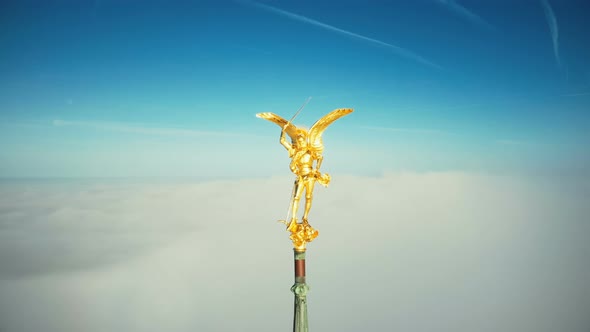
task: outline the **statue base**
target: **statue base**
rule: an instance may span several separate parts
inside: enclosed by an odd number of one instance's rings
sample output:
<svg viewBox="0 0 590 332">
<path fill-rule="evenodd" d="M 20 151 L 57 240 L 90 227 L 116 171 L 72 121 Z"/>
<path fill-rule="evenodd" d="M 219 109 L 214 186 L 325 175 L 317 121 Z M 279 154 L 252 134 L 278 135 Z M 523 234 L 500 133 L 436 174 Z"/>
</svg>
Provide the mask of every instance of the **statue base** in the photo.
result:
<svg viewBox="0 0 590 332">
<path fill-rule="evenodd" d="M 292 240 L 295 251 L 306 251 L 306 244 L 314 240 L 319 234 L 318 230 L 317 230 L 310 226 L 310 225 L 305 218 L 302 223 L 298 223 L 294 217 L 287 227 L 287 231 L 291 232 L 290 239 Z"/>
</svg>

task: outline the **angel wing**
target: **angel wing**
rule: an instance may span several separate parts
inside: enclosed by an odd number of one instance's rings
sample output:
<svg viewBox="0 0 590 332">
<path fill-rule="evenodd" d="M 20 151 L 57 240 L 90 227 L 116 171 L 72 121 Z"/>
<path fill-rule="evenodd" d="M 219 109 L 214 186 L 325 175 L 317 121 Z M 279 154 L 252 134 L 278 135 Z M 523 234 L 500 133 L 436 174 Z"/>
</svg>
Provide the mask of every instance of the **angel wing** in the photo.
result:
<svg viewBox="0 0 590 332">
<path fill-rule="evenodd" d="M 338 119 L 353 112 L 353 109 L 336 109 L 315 122 L 309 131 L 308 140 L 310 148 L 318 152 L 322 152 L 323 149 L 322 134 L 327 127 L 332 123 Z"/>
<path fill-rule="evenodd" d="M 256 117 L 264 119 L 273 122 L 281 127 L 281 129 L 287 124 L 289 125 L 284 129 L 291 139 L 294 144 L 297 139 L 297 127 L 280 116 L 275 114 L 271 112 L 260 113 L 256 114 Z"/>
</svg>

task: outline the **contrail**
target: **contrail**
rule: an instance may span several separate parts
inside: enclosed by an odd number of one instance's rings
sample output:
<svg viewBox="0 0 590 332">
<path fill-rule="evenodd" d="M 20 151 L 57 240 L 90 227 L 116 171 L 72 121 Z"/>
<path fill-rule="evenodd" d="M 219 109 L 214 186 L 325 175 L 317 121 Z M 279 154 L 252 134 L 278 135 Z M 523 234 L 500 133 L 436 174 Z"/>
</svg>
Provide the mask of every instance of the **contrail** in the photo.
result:
<svg viewBox="0 0 590 332">
<path fill-rule="evenodd" d="M 559 46 L 558 41 L 559 33 L 556 18 L 552 9 L 548 1 L 546 0 L 540 0 L 543 7 L 547 22 L 548 23 L 552 39 L 554 54 L 556 58 L 557 63 L 561 68 L 561 62 L 559 52 Z"/>
<path fill-rule="evenodd" d="M 428 66 L 441 70 L 443 70 L 442 67 L 410 51 L 394 45 L 375 39 L 354 33 L 310 18 L 267 5 L 253 1 L 243 0 L 237 0 L 237 2 L 254 6 L 271 12 L 277 14 L 282 15 L 291 19 L 326 29 L 335 32 L 379 45 L 392 50 L 399 55 L 413 60 Z"/>
<path fill-rule="evenodd" d="M 458 15 L 462 16 L 468 20 L 475 24 L 483 27 L 491 31 L 496 30 L 495 27 L 490 24 L 481 18 L 481 17 L 464 7 L 459 4 L 454 0 L 436 0 L 440 3 L 448 7 L 452 11 Z"/>
</svg>

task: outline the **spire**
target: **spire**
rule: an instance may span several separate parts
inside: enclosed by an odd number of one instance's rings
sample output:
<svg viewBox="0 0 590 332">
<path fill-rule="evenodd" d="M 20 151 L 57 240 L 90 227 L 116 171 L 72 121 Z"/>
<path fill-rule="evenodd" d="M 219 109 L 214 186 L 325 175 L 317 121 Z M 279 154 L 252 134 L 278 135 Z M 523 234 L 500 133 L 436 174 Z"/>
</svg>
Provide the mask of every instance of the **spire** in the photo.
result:
<svg viewBox="0 0 590 332">
<path fill-rule="evenodd" d="M 295 296 L 293 328 L 293 332 L 308 332 L 307 301 L 306 295 L 309 290 L 305 278 L 305 258 L 306 244 L 312 241 L 318 236 L 319 232 L 308 223 L 308 216 L 311 206 L 315 181 L 326 187 L 331 179 L 329 175 L 320 173 L 320 168 L 323 159 L 322 154 L 324 147 L 321 136 L 328 126 L 338 119 L 354 111 L 350 109 L 336 109 L 321 118 L 310 128 L 309 132 L 301 127 L 297 127 L 291 123 L 311 97 L 305 103 L 289 121 L 271 112 L 257 113 L 257 117 L 271 121 L 281 127 L 280 143 L 287 149 L 291 158 L 290 169 L 296 175 L 287 216 L 283 222 L 287 225 L 294 248 L 295 282 L 291 289 Z M 297 222 L 297 213 L 300 200 L 305 192 L 305 208 L 301 223 Z M 292 139 L 290 144 L 285 137 L 285 132 Z"/>
</svg>

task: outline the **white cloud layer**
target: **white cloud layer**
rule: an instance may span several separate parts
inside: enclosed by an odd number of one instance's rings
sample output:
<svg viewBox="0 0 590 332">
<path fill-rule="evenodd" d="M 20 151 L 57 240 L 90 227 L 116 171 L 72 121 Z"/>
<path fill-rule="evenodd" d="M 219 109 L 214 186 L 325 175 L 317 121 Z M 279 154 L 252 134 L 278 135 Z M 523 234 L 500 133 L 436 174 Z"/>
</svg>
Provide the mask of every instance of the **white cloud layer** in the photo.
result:
<svg viewBox="0 0 590 332">
<path fill-rule="evenodd" d="M 291 246 L 283 225 L 274 222 L 286 213 L 292 178 L 278 178 L 190 183 L 6 182 L 0 186 L 0 331 L 286 331 L 291 327 L 293 268 Z M 376 178 L 335 175 L 329 189 L 318 188 L 309 221 L 321 234 L 308 248 L 309 315 L 311 329 L 321 331 L 587 331 L 590 324 L 586 309 L 590 306 L 590 263 L 588 188 L 583 182 L 558 183 L 544 180 L 451 173 L 413 174 L 395 173 Z"/>
</svg>

